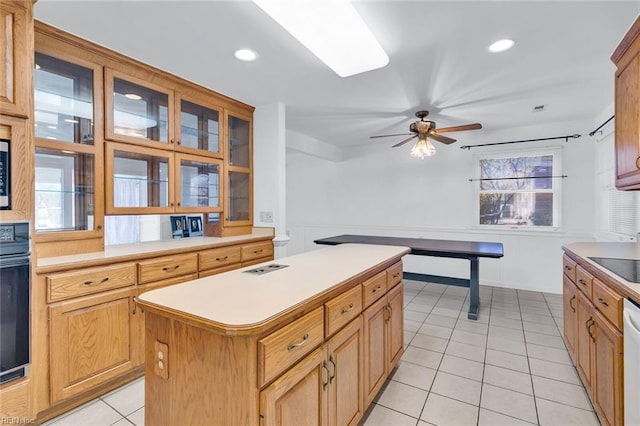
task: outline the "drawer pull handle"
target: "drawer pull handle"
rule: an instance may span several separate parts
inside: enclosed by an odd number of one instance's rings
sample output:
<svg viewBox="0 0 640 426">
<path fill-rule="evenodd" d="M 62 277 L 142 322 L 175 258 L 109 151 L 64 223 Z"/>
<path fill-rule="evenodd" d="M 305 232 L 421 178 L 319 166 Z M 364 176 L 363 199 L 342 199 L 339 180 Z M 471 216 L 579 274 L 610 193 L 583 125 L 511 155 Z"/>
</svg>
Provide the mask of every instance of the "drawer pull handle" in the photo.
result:
<svg viewBox="0 0 640 426">
<path fill-rule="evenodd" d="M 569 305 L 573 312 L 574 312 L 575 314 L 576 310 L 572 303 L 576 298 L 576 295 L 573 295 L 569 301 Z"/>
<path fill-rule="evenodd" d="M 101 280 L 93 280 L 85 281 L 83 284 L 83 285 L 88 286 L 94 286 L 99 285 L 108 281 L 109 279 L 110 278 L 106 277 Z"/>
<path fill-rule="evenodd" d="M 218 257 L 217 256 L 216 261 L 224 261 L 228 259 L 228 256 L 224 256 L 222 257 Z"/>
<path fill-rule="evenodd" d="M 394 274 L 393 277 L 394 278 L 398 278 L 400 274 L 399 272 L 398 272 Z"/>
<path fill-rule="evenodd" d="M 253 253 L 256 254 L 262 253 L 264 250 L 262 249 L 257 249 L 259 250 L 254 250 Z"/>
<path fill-rule="evenodd" d="M 565 270 L 569 271 L 573 270 L 572 269 L 570 266 L 566 265 L 565 266 Z"/>
<path fill-rule="evenodd" d="M 583 279 L 579 279 L 578 282 L 583 285 L 586 286 L 587 284 Z"/>
<path fill-rule="evenodd" d="M 351 302 L 348 307 L 349 308 L 342 308 L 341 313 L 342 314 L 344 314 L 352 310 L 353 310 L 354 306 L 353 302 L 352 304 Z"/>
<path fill-rule="evenodd" d="M 380 284 L 379 286 L 373 289 L 372 292 L 372 293 L 376 293 L 377 291 L 381 290 L 382 286 Z"/>
<path fill-rule="evenodd" d="M 287 346 L 287 350 L 289 351 L 293 350 L 298 347 L 300 347 L 307 343 L 308 341 L 309 335 L 307 332 L 303 337 L 301 341 L 297 343 L 291 343 Z"/>
<path fill-rule="evenodd" d="M 174 271 L 178 269 L 180 265 L 176 265 L 172 267 L 163 267 L 162 270 L 166 272 L 170 272 Z"/>
<path fill-rule="evenodd" d="M 603 299 L 602 298 L 598 298 L 597 301 L 603 305 L 608 307 L 609 306 L 608 302 L 607 302 Z"/>
</svg>

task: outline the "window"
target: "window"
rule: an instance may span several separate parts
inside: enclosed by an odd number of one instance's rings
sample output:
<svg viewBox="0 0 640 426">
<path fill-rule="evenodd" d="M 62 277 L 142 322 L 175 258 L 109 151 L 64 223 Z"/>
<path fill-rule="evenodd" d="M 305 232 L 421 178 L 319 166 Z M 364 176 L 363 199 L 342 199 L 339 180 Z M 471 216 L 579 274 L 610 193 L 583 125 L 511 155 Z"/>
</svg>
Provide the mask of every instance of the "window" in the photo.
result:
<svg viewBox="0 0 640 426">
<path fill-rule="evenodd" d="M 556 230 L 560 225 L 560 191 L 562 182 L 561 175 L 561 152 L 559 148 L 542 152 L 529 152 L 482 156 L 477 158 L 478 180 L 476 225 L 484 227 L 549 230 Z"/>
</svg>

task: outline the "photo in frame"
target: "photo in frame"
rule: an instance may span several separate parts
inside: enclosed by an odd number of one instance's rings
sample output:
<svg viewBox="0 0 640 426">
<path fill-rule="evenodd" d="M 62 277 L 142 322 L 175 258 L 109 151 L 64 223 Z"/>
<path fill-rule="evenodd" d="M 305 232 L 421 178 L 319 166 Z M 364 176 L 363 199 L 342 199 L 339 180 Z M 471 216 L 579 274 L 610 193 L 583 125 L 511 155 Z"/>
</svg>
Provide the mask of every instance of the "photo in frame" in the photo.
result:
<svg viewBox="0 0 640 426">
<path fill-rule="evenodd" d="M 189 216 L 187 219 L 189 231 L 189 236 L 193 237 L 194 236 L 202 236 L 203 234 L 203 227 L 202 218 L 199 216 Z"/>
<path fill-rule="evenodd" d="M 171 227 L 172 233 L 172 238 L 183 238 L 189 236 L 189 231 L 187 221 L 185 216 L 170 216 Z"/>
</svg>

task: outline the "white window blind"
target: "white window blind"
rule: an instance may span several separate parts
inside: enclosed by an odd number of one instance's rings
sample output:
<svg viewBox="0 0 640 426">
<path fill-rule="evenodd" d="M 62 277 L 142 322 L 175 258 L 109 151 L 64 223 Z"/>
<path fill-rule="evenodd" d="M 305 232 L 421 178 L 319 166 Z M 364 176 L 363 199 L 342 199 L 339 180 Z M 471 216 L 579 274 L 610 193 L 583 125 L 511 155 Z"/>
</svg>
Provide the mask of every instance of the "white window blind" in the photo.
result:
<svg viewBox="0 0 640 426">
<path fill-rule="evenodd" d="M 636 193 L 632 191 L 621 191 L 614 188 L 608 188 L 609 221 L 608 222 L 609 232 L 630 236 L 635 236 L 637 224 L 637 208 Z"/>
</svg>

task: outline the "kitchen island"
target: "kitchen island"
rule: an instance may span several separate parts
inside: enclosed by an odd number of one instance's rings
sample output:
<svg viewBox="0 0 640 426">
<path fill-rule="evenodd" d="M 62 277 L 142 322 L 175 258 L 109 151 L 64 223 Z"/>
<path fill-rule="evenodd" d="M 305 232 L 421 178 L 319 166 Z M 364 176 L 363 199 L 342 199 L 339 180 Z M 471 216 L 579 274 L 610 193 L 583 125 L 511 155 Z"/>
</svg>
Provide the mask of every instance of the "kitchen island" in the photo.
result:
<svg viewBox="0 0 640 426">
<path fill-rule="evenodd" d="M 145 423 L 154 425 L 193 424 L 249 425 L 290 424 L 356 424 L 397 363 L 403 351 L 403 297 L 401 257 L 409 252 L 408 247 L 344 244 L 280 259 L 275 263 L 265 263 L 144 293 L 137 299 L 146 316 Z"/>
</svg>

